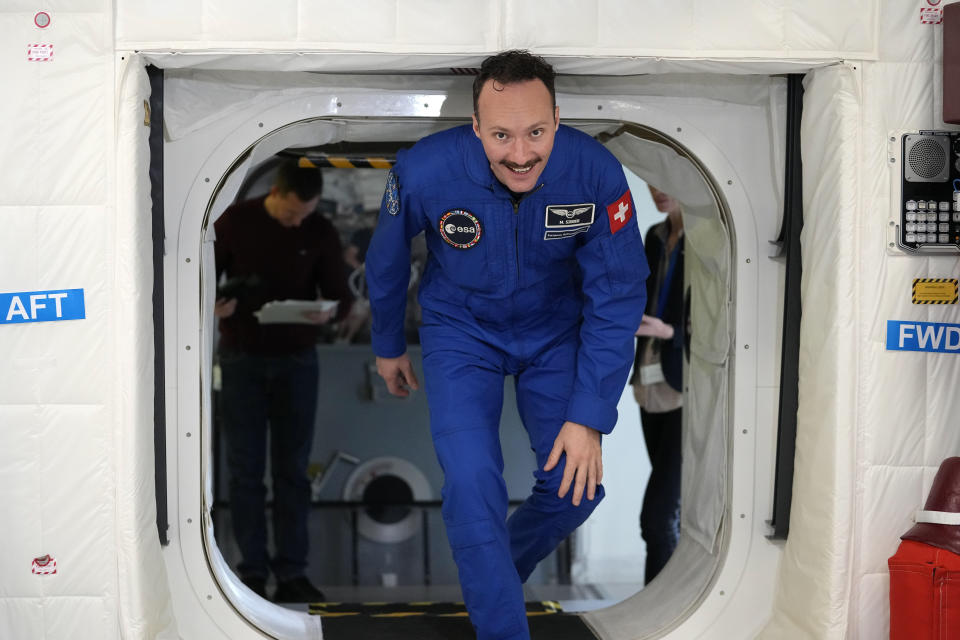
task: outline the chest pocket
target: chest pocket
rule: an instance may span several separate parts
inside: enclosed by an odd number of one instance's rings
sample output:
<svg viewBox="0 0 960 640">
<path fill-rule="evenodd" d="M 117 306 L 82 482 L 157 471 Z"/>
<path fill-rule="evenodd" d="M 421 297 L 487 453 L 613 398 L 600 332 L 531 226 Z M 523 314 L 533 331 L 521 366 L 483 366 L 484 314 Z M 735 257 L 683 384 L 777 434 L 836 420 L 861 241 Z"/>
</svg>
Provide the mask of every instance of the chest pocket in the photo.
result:
<svg viewBox="0 0 960 640">
<path fill-rule="evenodd" d="M 588 203 L 565 205 L 555 205 L 540 202 L 530 211 L 529 230 L 526 235 L 529 248 L 529 252 L 535 267 L 542 270 L 557 267 L 561 264 L 574 261 L 576 252 L 595 220 L 595 205 Z M 573 197 L 568 200 L 575 203 L 580 201 Z"/>
<path fill-rule="evenodd" d="M 505 245 L 513 243 L 507 234 L 513 233 L 502 206 L 489 205 L 468 208 L 444 206 L 450 203 L 432 203 L 430 216 L 432 229 L 427 232 L 428 247 L 448 279 L 457 286 L 465 289 L 486 292 L 494 292 L 503 286 L 505 266 Z"/>
</svg>

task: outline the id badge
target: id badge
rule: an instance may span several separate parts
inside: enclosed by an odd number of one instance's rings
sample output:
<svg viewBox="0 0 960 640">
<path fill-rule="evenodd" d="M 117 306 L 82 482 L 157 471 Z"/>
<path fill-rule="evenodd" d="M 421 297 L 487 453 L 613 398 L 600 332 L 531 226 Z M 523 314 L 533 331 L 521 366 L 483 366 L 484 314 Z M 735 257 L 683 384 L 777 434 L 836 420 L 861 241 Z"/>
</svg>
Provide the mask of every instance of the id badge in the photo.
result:
<svg viewBox="0 0 960 640">
<path fill-rule="evenodd" d="M 665 382 L 665 379 L 662 368 L 660 363 L 654 363 L 640 367 L 640 381 L 642 385 L 647 386 L 661 382 Z"/>
</svg>

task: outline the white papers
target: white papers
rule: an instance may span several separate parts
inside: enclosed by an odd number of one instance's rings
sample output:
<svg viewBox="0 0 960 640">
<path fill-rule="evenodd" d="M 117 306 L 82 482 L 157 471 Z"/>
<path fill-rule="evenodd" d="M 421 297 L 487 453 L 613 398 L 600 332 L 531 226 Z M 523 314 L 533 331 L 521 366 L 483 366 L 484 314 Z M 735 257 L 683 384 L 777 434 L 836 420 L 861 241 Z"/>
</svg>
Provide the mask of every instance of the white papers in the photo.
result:
<svg viewBox="0 0 960 640">
<path fill-rule="evenodd" d="M 338 301 L 332 300 L 283 300 L 266 302 L 261 309 L 253 313 L 260 324 L 317 324 L 304 315 L 313 312 L 321 312 L 334 310 L 338 305 Z"/>
</svg>

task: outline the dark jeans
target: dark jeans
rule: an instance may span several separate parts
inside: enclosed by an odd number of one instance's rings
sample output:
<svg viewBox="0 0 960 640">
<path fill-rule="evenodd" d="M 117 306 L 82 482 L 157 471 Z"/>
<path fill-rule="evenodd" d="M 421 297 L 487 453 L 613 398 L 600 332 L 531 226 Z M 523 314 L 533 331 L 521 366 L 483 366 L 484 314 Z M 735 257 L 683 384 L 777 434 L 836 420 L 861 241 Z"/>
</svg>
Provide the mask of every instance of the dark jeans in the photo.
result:
<svg viewBox="0 0 960 640">
<path fill-rule="evenodd" d="M 641 422 L 645 441 L 652 469 L 645 493 L 640 519 L 641 534 L 646 544 L 645 584 L 649 584 L 666 564 L 678 543 L 679 533 L 681 475 L 681 423 L 682 409 L 661 413 L 649 413 L 641 408 Z"/>
<path fill-rule="evenodd" d="M 219 354 L 222 377 L 221 407 L 230 478 L 230 509 L 234 533 L 243 558 L 237 569 L 241 577 L 266 577 L 270 568 L 279 581 L 304 575 L 308 546 L 307 518 L 310 506 L 310 491 L 306 471 L 312 447 L 318 387 L 317 351 L 311 349 L 291 356 L 269 357 L 232 352 Z M 272 562 L 268 557 L 265 509 L 266 489 L 263 481 L 266 462 L 268 426 L 273 498 L 272 521 L 275 552 Z"/>
</svg>

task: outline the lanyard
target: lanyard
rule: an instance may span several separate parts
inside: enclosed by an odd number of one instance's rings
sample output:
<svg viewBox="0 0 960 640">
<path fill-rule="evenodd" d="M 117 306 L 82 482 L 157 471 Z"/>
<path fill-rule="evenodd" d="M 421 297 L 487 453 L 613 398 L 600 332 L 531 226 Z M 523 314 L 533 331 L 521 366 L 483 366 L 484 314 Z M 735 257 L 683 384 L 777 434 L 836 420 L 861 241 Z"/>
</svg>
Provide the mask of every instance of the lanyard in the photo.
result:
<svg viewBox="0 0 960 640">
<path fill-rule="evenodd" d="M 670 255 L 668 268 L 666 276 L 663 281 L 659 293 L 657 306 L 654 315 L 659 318 L 662 318 L 663 309 L 664 309 L 674 275 L 678 256 L 680 252 L 680 243 L 679 239 Z"/>
</svg>

